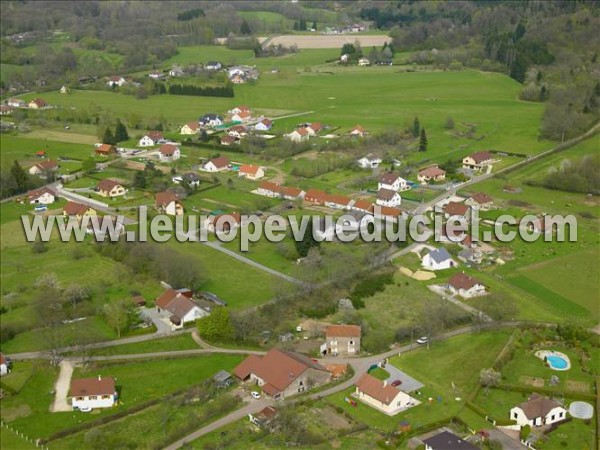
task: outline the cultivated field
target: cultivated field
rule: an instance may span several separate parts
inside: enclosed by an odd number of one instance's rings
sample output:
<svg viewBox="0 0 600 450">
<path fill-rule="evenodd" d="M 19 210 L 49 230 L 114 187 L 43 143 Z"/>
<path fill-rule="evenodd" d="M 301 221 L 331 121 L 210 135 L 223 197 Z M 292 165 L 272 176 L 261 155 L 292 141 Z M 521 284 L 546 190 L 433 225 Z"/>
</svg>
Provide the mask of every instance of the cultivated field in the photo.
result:
<svg viewBox="0 0 600 450">
<path fill-rule="evenodd" d="M 272 37 L 268 42 L 269 45 L 282 45 L 287 47 L 294 45 L 301 49 L 313 49 L 340 48 L 347 43 L 354 43 L 358 41 L 363 48 L 375 46 L 379 47 L 383 46 L 385 42 L 391 42 L 390 36 L 380 35 L 348 34 L 342 35 L 287 35 Z M 258 41 L 262 43 L 269 38 L 261 37 Z"/>
</svg>

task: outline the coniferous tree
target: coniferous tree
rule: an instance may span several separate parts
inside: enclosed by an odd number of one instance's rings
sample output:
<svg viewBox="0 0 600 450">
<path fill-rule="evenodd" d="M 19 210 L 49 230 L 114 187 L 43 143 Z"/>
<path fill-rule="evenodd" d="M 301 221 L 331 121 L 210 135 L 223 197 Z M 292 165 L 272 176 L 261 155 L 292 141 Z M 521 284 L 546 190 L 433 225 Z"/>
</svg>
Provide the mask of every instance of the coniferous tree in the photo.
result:
<svg viewBox="0 0 600 450">
<path fill-rule="evenodd" d="M 114 136 L 109 127 L 107 127 L 104 134 L 102 141 L 104 144 L 115 145 L 116 143 Z"/>
<path fill-rule="evenodd" d="M 249 35 L 251 34 L 251 30 L 246 20 L 244 20 L 241 25 L 240 29 L 240 33 L 243 35 Z"/>
<path fill-rule="evenodd" d="M 425 152 L 427 149 L 428 142 L 426 134 L 425 128 L 422 128 L 420 132 L 419 149 L 420 152 Z"/>
<path fill-rule="evenodd" d="M 27 174 L 17 160 L 15 160 L 10 170 L 10 172 L 16 184 L 16 192 L 22 192 L 28 190 L 29 179 Z"/>
<path fill-rule="evenodd" d="M 418 137 L 420 132 L 420 125 L 418 117 L 415 117 L 413 123 L 412 133 L 413 137 Z"/>
<path fill-rule="evenodd" d="M 129 139 L 129 136 L 126 128 L 124 124 L 119 120 L 118 120 L 115 128 L 114 139 L 116 142 L 120 142 L 125 141 Z"/>
</svg>

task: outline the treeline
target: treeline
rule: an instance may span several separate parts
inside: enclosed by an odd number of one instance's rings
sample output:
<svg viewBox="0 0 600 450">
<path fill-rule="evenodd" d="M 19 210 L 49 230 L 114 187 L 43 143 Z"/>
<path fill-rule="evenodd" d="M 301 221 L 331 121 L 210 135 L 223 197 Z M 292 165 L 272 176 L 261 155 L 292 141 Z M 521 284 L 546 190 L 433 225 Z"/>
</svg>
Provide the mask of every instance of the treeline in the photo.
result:
<svg viewBox="0 0 600 450">
<path fill-rule="evenodd" d="M 600 194 L 600 154 L 583 156 L 580 160 L 574 161 L 566 159 L 561 162 L 560 166 L 549 171 L 542 181 L 527 180 L 526 184 L 537 186 L 542 186 L 549 189 L 571 192 L 591 194 L 596 195 Z"/>
<path fill-rule="evenodd" d="M 28 191 L 44 184 L 44 181 L 37 177 L 33 177 L 26 172 L 19 163 L 19 162 L 15 160 L 10 168 L 4 167 L 0 170 L 0 198 L 5 198 L 24 193 Z M 52 181 L 53 173 L 49 171 L 45 175 L 49 178 L 48 182 Z"/>
<path fill-rule="evenodd" d="M 234 91 L 231 85 L 220 87 L 204 87 L 189 85 L 171 84 L 168 89 L 168 93 L 171 95 L 183 95 L 198 96 L 221 97 L 234 97 Z"/>
</svg>

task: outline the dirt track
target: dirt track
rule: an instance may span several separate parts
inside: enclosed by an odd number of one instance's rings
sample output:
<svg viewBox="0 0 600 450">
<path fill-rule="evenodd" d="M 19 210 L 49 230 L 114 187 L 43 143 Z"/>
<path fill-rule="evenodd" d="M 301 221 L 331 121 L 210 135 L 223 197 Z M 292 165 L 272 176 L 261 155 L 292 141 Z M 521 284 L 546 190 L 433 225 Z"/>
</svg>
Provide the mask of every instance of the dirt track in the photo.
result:
<svg viewBox="0 0 600 450">
<path fill-rule="evenodd" d="M 290 46 L 294 44 L 300 49 L 315 49 L 340 48 L 346 43 L 353 43 L 358 40 L 363 48 L 375 46 L 380 47 L 387 41 L 391 42 L 390 36 L 379 35 L 343 34 L 345 35 L 290 35 L 276 36 L 269 41 L 268 45 L 277 45 L 281 44 L 285 46 Z M 259 42 L 263 42 L 266 38 L 259 38 Z"/>
</svg>

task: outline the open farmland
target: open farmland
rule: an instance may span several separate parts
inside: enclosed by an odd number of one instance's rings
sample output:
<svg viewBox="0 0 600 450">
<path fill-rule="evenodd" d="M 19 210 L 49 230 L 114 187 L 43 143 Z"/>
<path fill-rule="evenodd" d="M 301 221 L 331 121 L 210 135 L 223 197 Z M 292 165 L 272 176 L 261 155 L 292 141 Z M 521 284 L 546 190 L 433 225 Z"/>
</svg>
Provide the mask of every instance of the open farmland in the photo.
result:
<svg viewBox="0 0 600 450">
<path fill-rule="evenodd" d="M 340 48 L 345 44 L 358 42 L 364 48 L 375 46 L 379 47 L 383 46 L 385 42 L 391 42 L 390 36 L 380 35 L 348 34 L 342 35 L 294 35 L 276 36 L 267 41 L 269 45 L 282 45 L 288 47 L 295 44 L 299 49 L 311 49 Z M 270 38 L 259 38 L 261 43 Z"/>
</svg>

